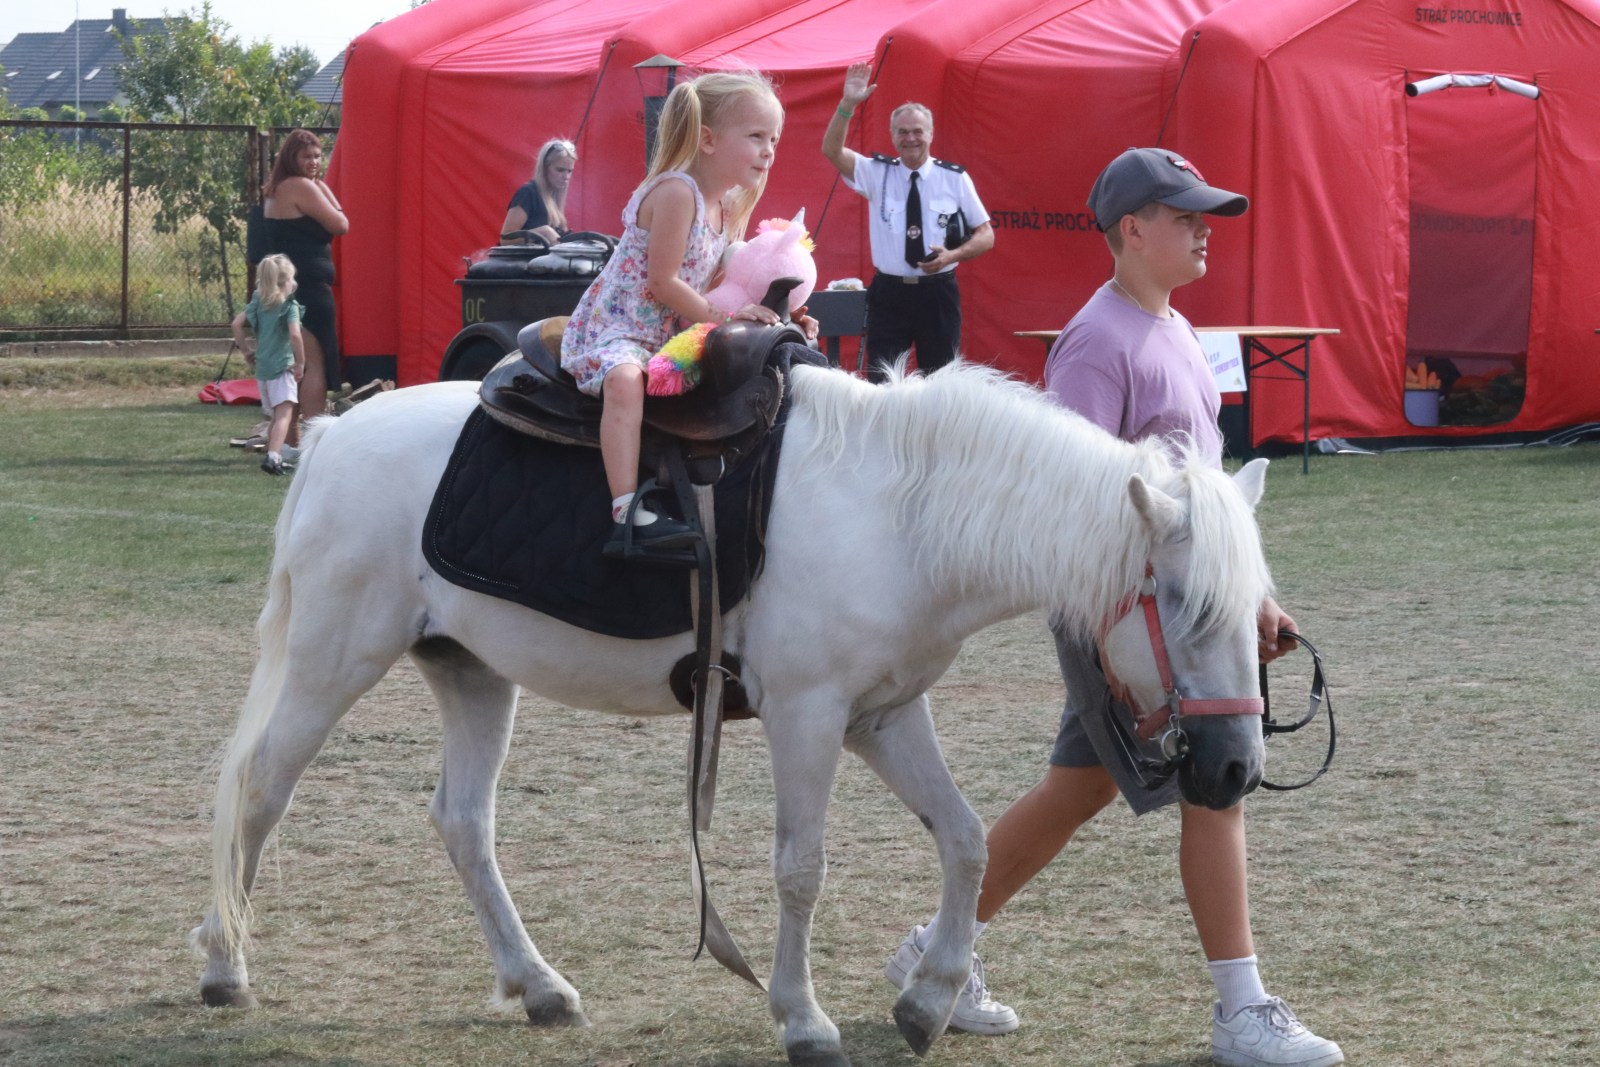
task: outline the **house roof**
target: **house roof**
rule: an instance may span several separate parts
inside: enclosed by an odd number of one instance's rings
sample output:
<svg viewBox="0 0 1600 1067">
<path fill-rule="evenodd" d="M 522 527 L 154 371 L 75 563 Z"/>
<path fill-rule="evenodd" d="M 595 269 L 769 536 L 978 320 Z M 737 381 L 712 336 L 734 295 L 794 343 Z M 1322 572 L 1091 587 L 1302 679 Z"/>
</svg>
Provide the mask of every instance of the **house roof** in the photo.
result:
<svg viewBox="0 0 1600 1067">
<path fill-rule="evenodd" d="M 342 88 L 344 69 L 348 50 L 342 50 L 335 58 L 325 65 L 301 87 L 301 92 L 322 104 L 342 105 Z"/>
<path fill-rule="evenodd" d="M 117 99 L 121 91 L 116 68 L 124 61 L 119 35 L 166 33 L 162 17 L 137 20 L 129 19 L 124 9 L 115 9 L 111 19 L 78 19 L 60 33 L 19 33 L 0 50 L 0 67 L 4 68 L 3 84 L 11 104 L 18 108 L 40 108 L 52 112 L 63 106 L 80 105 L 89 113 Z"/>
</svg>

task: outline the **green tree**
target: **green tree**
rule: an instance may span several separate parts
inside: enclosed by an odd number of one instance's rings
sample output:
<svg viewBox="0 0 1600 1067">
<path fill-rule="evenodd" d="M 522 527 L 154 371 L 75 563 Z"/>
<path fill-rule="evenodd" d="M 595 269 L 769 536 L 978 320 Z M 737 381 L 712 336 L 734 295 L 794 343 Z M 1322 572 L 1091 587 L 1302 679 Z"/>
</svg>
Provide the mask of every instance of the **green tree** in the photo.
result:
<svg viewBox="0 0 1600 1067">
<path fill-rule="evenodd" d="M 128 101 L 121 115 L 130 121 L 256 126 L 298 126 L 315 122 L 320 106 L 299 89 L 318 68 L 315 55 L 299 46 L 274 51 L 268 42 L 243 45 L 206 1 L 197 9 L 164 18 L 165 33 L 141 33 L 124 38 L 120 83 Z M 199 267 L 203 280 L 223 279 L 230 316 L 234 305 L 229 257 L 240 248 L 247 209 L 248 161 L 246 141 L 235 132 L 141 131 L 132 162 L 132 180 L 158 196 L 157 227 L 170 233 L 195 216 L 204 218 L 211 230 Z"/>
<path fill-rule="evenodd" d="M 113 178 L 120 166 L 104 142 L 94 139 L 68 139 L 61 136 L 61 132 L 39 127 L 8 127 L 0 130 L 0 217 L 8 211 L 49 199 L 63 182 L 79 189 L 99 185 Z M 21 109 L 12 105 L 4 91 L 0 88 L 0 120 L 46 121 L 50 118 L 44 110 L 35 108 Z M 69 107 L 64 110 L 63 119 L 69 121 L 80 117 Z"/>
<path fill-rule="evenodd" d="M 120 69 L 120 83 L 128 99 L 127 113 L 137 121 L 274 126 L 297 126 L 313 121 L 319 105 L 298 90 L 318 68 L 315 55 L 301 45 L 275 51 L 267 41 L 242 45 L 227 22 L 214 14 L 208 0 L 197 9 L 164 18 L 165 33 L 140 33 L 123 39 L 125 62 Z"/>
</svg>

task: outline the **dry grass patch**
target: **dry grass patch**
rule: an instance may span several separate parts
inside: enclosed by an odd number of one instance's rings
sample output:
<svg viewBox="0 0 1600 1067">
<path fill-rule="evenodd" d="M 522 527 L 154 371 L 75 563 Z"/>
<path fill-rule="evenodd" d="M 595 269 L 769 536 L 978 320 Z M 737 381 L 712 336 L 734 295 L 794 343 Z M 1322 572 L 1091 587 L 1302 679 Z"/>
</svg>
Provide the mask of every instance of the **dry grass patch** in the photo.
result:
<svg viewBox="0 0 1600 1067">
<path fill-rule="evenodd" d="M 120 181 L 86 186 L 62 180 L 45 199 L 0 210 L 0 295 L 0 328 L 113 326 L 119 323 L 123 284 L 121 230 L 124 206 Z M 212 278 L 215 234 L 202 216 L 186 219 L 173 232 L 161 232 L 156 223 L 161 201 L 153 191 L 134 187 L 128 205 L 129 316 L 133 325 L 172 323 L 222 323 L 228 319 L 222 279 Z M 230 261 L 232 289 L 237 306 L 244 306 L 246 269 L 241 255 Z"/>
</svg>

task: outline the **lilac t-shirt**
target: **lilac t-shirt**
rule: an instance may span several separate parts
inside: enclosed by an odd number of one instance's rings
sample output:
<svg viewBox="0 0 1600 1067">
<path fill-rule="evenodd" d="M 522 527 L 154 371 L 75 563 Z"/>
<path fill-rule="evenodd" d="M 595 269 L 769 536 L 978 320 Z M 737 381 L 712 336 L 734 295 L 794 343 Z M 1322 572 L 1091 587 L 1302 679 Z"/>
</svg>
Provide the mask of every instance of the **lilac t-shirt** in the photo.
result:
<svg viewBox="0 0 1600 1067">
<path fill-rule="evenodd" d="M 1222 440 L 1217 424 L 1221 396 L 1192 325 L 1176 311 L 1162 319 L 1124 301 L 1106 285 L 1099 288 L 1058 337 L 1045 364 L 1044 387 L 1060 405 L 1078 413 L 1123 440 L 1134 441 L 1150 436 L 1187 433 L 1210 465 L 1221 468 Z"/>
</svg>

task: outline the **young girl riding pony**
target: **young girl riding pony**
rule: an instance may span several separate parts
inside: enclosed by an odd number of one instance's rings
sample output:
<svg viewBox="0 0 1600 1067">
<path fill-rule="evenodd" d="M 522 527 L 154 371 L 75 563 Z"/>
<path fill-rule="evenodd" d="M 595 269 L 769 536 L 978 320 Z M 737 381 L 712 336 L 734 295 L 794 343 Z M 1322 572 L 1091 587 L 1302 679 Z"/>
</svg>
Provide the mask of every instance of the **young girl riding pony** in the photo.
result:
<svg viewBox="0 0 1600 1067">
<path fill-rule="evenodd" d="M 657 144 L 646 177 L 623 210 L 623 234 L 605 269 L 583 296 L 564 330 L 561 363 L 585 394 L 602 397 L 601 450 L 612 499 L 613 532 L 604 550 L 607 557 L 622 558 L 630 508 L 638 486 L 640 439 L 648 360 L 677 332 L 696 322 L 724 323 L 734 318 L 775 325 L 779 316 L 758 304 L 747 305 L 730 316 L 715 309 L 703 294 L 711 287 L 729 242 L 741 239 L 767 181 L 785 116 L 768 80 L 756 73 L 709 73 L 674 87 L 661 114 Z M 697 536 L 689 525 L 641 506 L 632 509 L 634 555 L 688 546 Z"/>
</svg>

